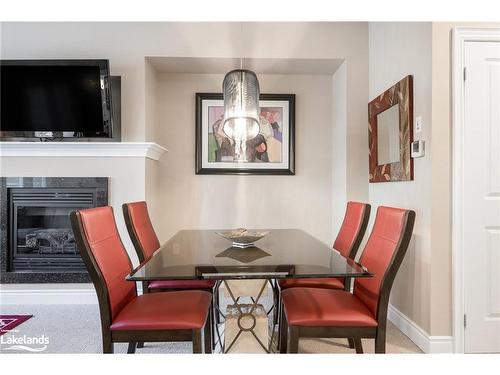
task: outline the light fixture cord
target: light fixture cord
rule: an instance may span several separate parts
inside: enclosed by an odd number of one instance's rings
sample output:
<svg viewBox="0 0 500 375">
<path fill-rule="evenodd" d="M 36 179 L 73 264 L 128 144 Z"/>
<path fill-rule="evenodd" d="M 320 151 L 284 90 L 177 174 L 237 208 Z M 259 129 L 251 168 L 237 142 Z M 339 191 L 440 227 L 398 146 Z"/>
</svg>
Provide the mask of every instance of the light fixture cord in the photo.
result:
<svg viewBox="0 0 500 375">
<path fill-rule="evenodd" d="M 240 70 L 244 69 L 243 68 L 243 64 L 242 60 L 243 56 L 243 42 L 242 44 L 243 38 L 243 22 L 241 22 L 240 25 L 240 43 L 241 47 L 240 58 Z"/>
</svg>

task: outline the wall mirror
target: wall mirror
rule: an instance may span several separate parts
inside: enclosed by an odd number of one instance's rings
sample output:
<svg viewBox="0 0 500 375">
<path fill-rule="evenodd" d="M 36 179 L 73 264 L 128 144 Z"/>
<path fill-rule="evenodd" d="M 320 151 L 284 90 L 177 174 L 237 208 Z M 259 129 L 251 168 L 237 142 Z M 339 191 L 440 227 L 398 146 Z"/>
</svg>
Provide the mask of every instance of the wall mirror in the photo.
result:
<svg viewBox="0 0 500 375">
<path fill-rule="evenodd" d="M 400 158 L 399 121 L 399 107 L 397 104 L 382 112 L 377 115 L 377 129 L 378 127 L 377 138 L 378 164 L 380 165 L 398 162 Z"/>
<path fill-rule="evenodd" d="M 411 157 L 411 143 L 413 139 L 413 81 L 411 75 L 404 78 L 369 103 L 369 160 L 370 182 L 384 182 L 413 180 L 413 161 Z"/>
</svg>

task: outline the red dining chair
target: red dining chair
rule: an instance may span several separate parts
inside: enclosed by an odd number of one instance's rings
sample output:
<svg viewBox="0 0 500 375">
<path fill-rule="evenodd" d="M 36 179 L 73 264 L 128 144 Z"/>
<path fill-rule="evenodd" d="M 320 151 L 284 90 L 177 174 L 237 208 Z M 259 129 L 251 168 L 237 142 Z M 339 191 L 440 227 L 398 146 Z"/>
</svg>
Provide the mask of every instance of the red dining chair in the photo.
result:
<svg viewBox="0 0 500 375">
<path fill-rule="evenodd" d="M 111 207 L 101 207 L 71 212 L 70 218 L 77 246 L 96 290 L 99 304 L 103 345 L 103 353 L 113 353 L 114 342 L 129 342 L 128 353 L 135 353 L 137 342 L 193 341 L 193 353 L 202 353 L 202 334 L 204 337 L 204 348 L 206 353 L 210 353 L 212 348 L 211 337 L 211 317 L 209 313 L 211 302 L 210 293 L 195 290 L 137 295 L 135 283 L 126 280 L 126 276 L 131 272 L 132 266 L 119 236 Z"/>
<path fill-rule="evenodd" d="M 386 207 L 379 207 L 371 234 L 359 262 L 375 276 L 364 278 L 358 278 L 355 283 L 353 293 L 342 290 L 315 288 L 290 288 L 282 292 L 283 309 L 280 318 L 281 352 L 298 353 L 299 337 L 333 338 L 354 338 L 356 353 L 363 353 L 361 338 L 375 338 L 375 353 L 385 353 L 387 312 L 390 293 L 395 277 L 407 250 L 412 235 L 415 217 L 415 211 Z"/>
<path fill-rule="evenodd" d="M 366 228 L 369 220 L 371 207 L 370 204 L 348 201 L 343 222 L 339 232 L 333 245 L 333 248 L 341 253 L 345 257 L 354 259 L 366 231 Z M 316 288 L 343 289 L 350 290 L 350 281 L 338 278 L 301 278 L 291 279 L 283 279 L 279 280 L 280 289 L 283 290 L 292 287 L 307 287 Z"/>
<path fill-rule="evenodd" d="M 140 262 L 144 262 L 153 256 L 154 252 L 160 248 L 160 244 L 150 219 L 146 202 L 140 201 L 138 202 L 126 203 L 122 205 L 122 209 L 126 226 Z M 142 282 L 143 293 L 167 291 L 196 290 L 203 290 L 212 293 L 215 284 L 215 280 L 159 280 L 150 282 L 146 281 Z M 136 347 L 142 348 L 145 343 L 139 342 Z M 214 304 L 218 305 L 218 298 L 215 298 Z M 212 317 L 214 314 L 213 309 L 211 311 Z"/>
<path fill-rule="evenodd" d="M 345 215 L 340 229 L 333 245 L 333 248 L 338 251 L 344 256 L 354 260 L 362 240 L 365 234 L 370 215 L 371 208 L 371 204 L 349 201 L 347 203 Z M 282 279 L 278 281 L 280 290 L 285 290 L 289 288 L 296 287 L 321 288 L 350 290 L 351 279 L 335 278 L 301 278 L 295 279 L 291 278 L 289 279 Z M 276 302 L 280 309 L 282 308 L 281 303 L 281 296 L 276 296 Z M 349 338 L 349 344 L 350 348 L 354 348 L 354 341 Z M 275 314 L 275 322 L 279 316 Z M 278 345 L 281 346 L 281 340 Z"/>
<path fill-rule="evenodd" d="M 126 203 L 122 205 L 123 213 L 127 229 L 139 259 L 141 263 L 149 259 L 160 246 L 159 242 L 149 216 L 146 202 L 140 201 L 141 202 Z M 165 291 L 195 289 L 205 290 L 211 293 L 215 284 L 215 280 L 160 280 L 162 281 L 143 282 L 143 292 L 147 293 L 150 291 Z"/>
</svg>

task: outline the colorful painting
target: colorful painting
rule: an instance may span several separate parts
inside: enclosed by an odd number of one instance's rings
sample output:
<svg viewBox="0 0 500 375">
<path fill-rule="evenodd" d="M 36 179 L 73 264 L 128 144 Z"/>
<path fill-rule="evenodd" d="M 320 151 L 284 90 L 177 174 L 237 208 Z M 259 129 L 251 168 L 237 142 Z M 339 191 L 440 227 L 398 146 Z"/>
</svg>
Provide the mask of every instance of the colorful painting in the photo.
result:
<svg viewBox="0 0 500 375">
<path fill-rule="evenodd" d="M 249 174 L 293 174 L 294 108 L 294 95 L 284 95 L 262 94 L 260 98 L 259 134 L 254 138 L 246 142 L 244 157 L 239 157 L 235 150 L 235 144 L 233 140 L 227 137 L 223 130 L 224 112 L 222 94 L 197 94 L 197 157 L 196 174 L 219 174 L 226 173 Z"/>
</svg>

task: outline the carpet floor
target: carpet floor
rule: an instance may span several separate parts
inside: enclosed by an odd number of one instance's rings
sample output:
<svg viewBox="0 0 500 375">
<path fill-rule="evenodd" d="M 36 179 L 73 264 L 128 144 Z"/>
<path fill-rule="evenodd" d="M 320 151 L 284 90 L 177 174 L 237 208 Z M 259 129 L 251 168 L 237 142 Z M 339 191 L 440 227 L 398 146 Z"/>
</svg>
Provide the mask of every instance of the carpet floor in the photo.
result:
<svg viewBox="0 0 500 375">
<path fill-rule="evenodd" d="M 6 333 L 3 337 L 4 342 L 11 335 L 19 336 L 36 337 L 43 335 L 48 338 L 49 342 L 44 353 L 102 353 L 99 313 L 97 305 L 12 305 L 10 306 L 0 306 L 0 314 L 33 314 L 32 318 L 17 327 L 15 332 Z M 346 339 L 300 339 L 299 353 L 354 353 L 353 349 L 349 349 Z M 386 352 L 391 353 L 422 353 L 419 348 L 393 325 L 388 323 Z M 145 343 L 145 347 L 137 350 L 137 353 L 192 353 L 192 347 L 190 343 Z M 374 353 L 374 340 L 363 340 L 363 344 L 365 353 Z M 115 353 L 126 353 L 127 344 L 115 344 Z M 1 350 L 8 345 L 2 344 L 0 350 L 1 354 L 10 353 L 20 353 L 25 351 L 19 350 Z"/>
</svg>

